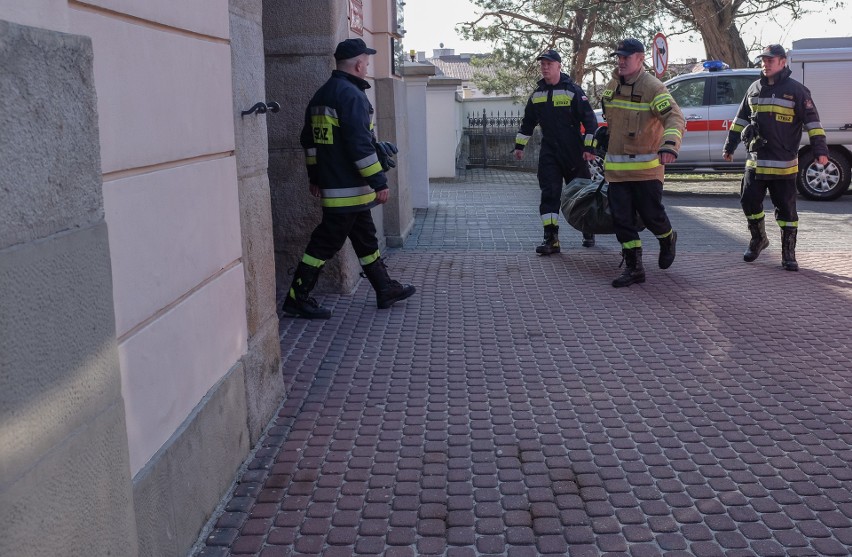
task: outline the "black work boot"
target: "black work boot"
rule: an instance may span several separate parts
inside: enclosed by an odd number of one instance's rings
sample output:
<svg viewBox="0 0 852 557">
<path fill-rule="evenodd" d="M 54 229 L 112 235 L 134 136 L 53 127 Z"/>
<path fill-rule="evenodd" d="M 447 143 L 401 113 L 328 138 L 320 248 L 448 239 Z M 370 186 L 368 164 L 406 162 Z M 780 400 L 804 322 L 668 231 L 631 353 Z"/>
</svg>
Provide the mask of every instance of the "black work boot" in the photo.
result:
<svg viewBox="0 0 852 557">
<path fill-rule="evenodd" d="M 548 255 L 560 253 L 560 247 L 558 235 L 558 226 L 554 225 L 548 225 L 544 227 L 544 239 L 541 245 L 536 247 L 536 253 L 543 255 Z"/>
<path fill-rule="evenodd" d="M 318 279 L 321 269 L 300 262 L 297 268 L 289 291 L 282 306 L 282 311 L 284 315 L 309 319 L 329 319 L 332 314 L 330 310 L 319 305 L 315 299 L 309 296 L 310 291 L 314 288 Z"/>
<path fill-rule="evenodd" d="M 622 249 L 623 261 L 625 268 L 621 275 L 612 281 L 612 286 L 617 288 L 622 287 L 627 287 L 635 283 L 644 283 L 646 277 L 641 257 L 642 255 L 642 248 Z"/>
<path fill-rule="evenodd" d="M 751 234 L 751 238 L 748 247 L 743 256 L 744 261 L 749 262 L 753 262 L 765 248 L 769 246 L 769 242 L 765 230 L 765 219 L 761 218 L 754 220 L 748 220 L 748 227 Z"/>
<path fill-rule="evenodd" d="M 583 235 L 582 246 L 587 248 L 594 247 L 596 242 L 595 241 L 595 234 L 585 233 L 584 231 Z"/>
<path fill-rule="evenodd" d="M 377 307 L 381 309 L 389 308 L 395 303 L 411 296 L 415 293 L 416 289 L 414 286 L 407 284 L 404 285 L 390 278 L 386 267 L 382 259 L 379 259 L 374 262 L 363 267 L 364 273 L 371 284 L 376 293 Z"/>
<path fill-rule="evenodd" d="M 799 267 L 795 256 L 795 252 L 797 233 L 797 227 L 782 227 L 782 266 L 785 270 L 792 271 L 798 271 Z"/>
<path fill-rule="evenodd" d="M 666 238 L 659 238 L 660 250 L 658 264 L 661 269 L 668 269 L 672 264 L 676 255 L 677 232 L 673 230 Z"/>
</svg>

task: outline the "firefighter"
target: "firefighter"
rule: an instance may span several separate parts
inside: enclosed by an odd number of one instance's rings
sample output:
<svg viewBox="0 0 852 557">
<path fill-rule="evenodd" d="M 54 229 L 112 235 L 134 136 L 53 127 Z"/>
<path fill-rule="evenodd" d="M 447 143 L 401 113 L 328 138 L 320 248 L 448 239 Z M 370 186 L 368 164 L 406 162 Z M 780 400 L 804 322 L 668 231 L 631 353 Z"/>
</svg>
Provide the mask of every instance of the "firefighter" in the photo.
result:
<svg viewBox="0 0 852 557">
<path fill-rule="evenodd" d="M 608 127 L 608 150 L 604 162 L 605 178 L 609 182 L 608 197 L 617 239 L 621 245 L 625 270 L 612 283 L 612 287 L 626 287 L 636 283 L 643 283 L 646 278 L 642 258 L 642 244 L 635 216 L 637 212 L 645 226 L 658 238 L 660 249 L 658 264 L 661 269 L 668 269 L 675 259 L 677 234 L 673 229 L 662 203 L 664 165 L 676 161 L 685 127 L 684 115 L 662 82 L 644 70 L 645 48 L 637 39 L 629 38 L 619 42 L 615 51 L 610 54 L 617 57 L 617 67 L 612 80 L 604 90 L 602 104 Z"/>
<path fill-rule="evenodd" d="M 535 248 L 539 255 L 550 255 L 560 252 L 558 219 L 563 183 L 578 178 L 591 178 L 587 162 L 595 159 L 591 138 L 597 127 L 597 120 L 585 93 L 569 76 L 561 72 L 561 56 L 554 50 L 548 50 L 535 59 L 540 62 L 542 78 L 527 102 L 520 130 L 517 134 L 514 155 L 517 160 L 521 160 L 526 146 L 537 124 L 541 127 L 542 137 L 538 167 L 538 178 L 541 191 L 540 214 L 544 230 L 544 242 Z M 587 248 L 595 245 L 594 234 L 584 233 L 582 245 Z M 585 128 L 585 134 L 581 133 L 580 124 Z"/>
<path fill-rule="evenodd" d="M 741 205 L 746 217 L 751 238 L 743 257 L 745 262 L 753 262 L 770 243 L 766 235 L 763 202 L 768 189 L 775 210 L 775 219 L 781 230 L 782 266 L 787 271 L 798 271 L 795 253 L 798 226 L 796 178 L 798 173 L 798 151 L 803 128 L 807 131 L 816 162 L 822 165 L 828 164 L 828 151 L 825 134 L 809 90 L 803 85 L 790 77 L 792 72 L 786 65 L 786 51 L 780 44 L 771 44 L 754 61 L 763 65 L 761 78 L 750 86 L 741 102 L 737 116 L 730 129 L 723 151 L 724 160 L 730 161 L 741 139 L 749 153 L 742 182 Z"/>
<path fill-rule="evenodd" d="M 309 294 L 316 284 L 323 265 L 342 248 L 348 236 L 364 271 L 376 294 L 378 308 L 385 308 L 414 294 L 415 287 L 392 280 L 380 255 L 370 208 L 388 201 L 389 191 L 384 171 L 395 165 L 391 156 L 397 151 L 392 144 L 375 141 L 372 119 L 373 109 L 364 91 L 370 87 L 366 79 L 370 56 L 377 51 L 367 47 L 362 39 L 347 39 L 338 44 L 335 52 L 336 68 L 329 79 L 314 95 L 307 108 L 300 140 L 305 152 L 311 194 L 321 199 L 323 218 L 312 234 L 282 307 L 284 315 L 313 319 L 329 319 L 331 311 L 319 305 Z"/>
</svg>

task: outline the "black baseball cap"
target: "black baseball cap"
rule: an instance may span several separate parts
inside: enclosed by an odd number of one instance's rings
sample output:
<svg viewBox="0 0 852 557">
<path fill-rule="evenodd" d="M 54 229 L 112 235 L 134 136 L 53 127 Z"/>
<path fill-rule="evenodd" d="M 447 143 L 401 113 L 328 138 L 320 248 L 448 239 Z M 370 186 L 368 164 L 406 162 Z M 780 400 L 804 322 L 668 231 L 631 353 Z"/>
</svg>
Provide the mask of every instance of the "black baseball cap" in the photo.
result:
<svg viewBox="0 0 852 557">
<path fill-rule="evenodd" d="M 536 61 L 543 60 L 548 60 L 562 64 L 561 63 L 561 56 L 556 51 L 551 49 L 546 51 L 536 58 Z"/>
<path fill-rule="evenodd" d="M 615 50 L 609 55 L 615 55 L 628 56 L 635 53 L 645 53 L 645 48 L 641 42 L 634 38 L 628 38 L 618 42 Z"/>
<path fill-rule="evenodd" d="M 362 39 L 358 38 L 347 39 L 339 43 L 336 48 L 334 55 L 334 58 L 339 61 L 357 57 L 362 54 L 376 54 L 377 51 L 368 47 Z"/>
<path fill-rule="evenodd" d="M 768 57 L 777 57 L 786 58 L 787 56 L 786 51 L 782 45 L 778 44 L 772 44 L 765 47 L 763 51 L 756 57 L 755 56 L 754 62 L 756 63 L 760 62 L 763 58 Z"/>
</svg>

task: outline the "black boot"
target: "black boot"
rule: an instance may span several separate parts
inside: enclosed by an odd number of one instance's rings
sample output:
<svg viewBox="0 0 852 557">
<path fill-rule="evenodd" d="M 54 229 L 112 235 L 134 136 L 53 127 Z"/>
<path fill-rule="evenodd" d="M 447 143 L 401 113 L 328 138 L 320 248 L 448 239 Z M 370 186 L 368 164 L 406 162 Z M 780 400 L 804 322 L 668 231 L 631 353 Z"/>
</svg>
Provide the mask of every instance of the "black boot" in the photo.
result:
<svg viewBox="0 0 852 557">
<path fill-rule="evenodd" d="M 748 220 L 748 227 L 751 234 L 751 238 L 748 247 L 743 256 L 744 261 L 748 262 L 752 262 L 757 259 L 761 251 L 768 247 L 769 243 L 765 230 L 765 219 L 762 218 L 754 220 Z"/>
<path fill-rule="evenodd" d="M 289 291 L 282 306 L 282 312 L 287 316 L 311 319 L 327 319 L 331 317 L 331 311 L 319 305 L 315 299 L 309 296 L 310 291 L 315 287 L 321 268 L 308 265 L 300 262 L 297 268 Z"/>
<path fill-rule="evenodd" d="M 594 247 L 596 242 L 595 241 L 595 235 L 593 234 L 583 232 L 583 237 L 582 246 L 587 248 Z"/>
<path fill-rule="evenodd" d="M 558 235 L 559 226 L 553 225 L 548 225 L 544 227 L 544 240 L 541 245 L 536 247 L 536 253 L 543 255 L 548 255 L 560 253 L 560 247 Z"/>
<path fill-rule="evenodd" d="M 677 232 L 673 230 L 671 232 L 667 237 L 659 239 L 660 249 L 658 264 L 661 269 L 668 269 L 672 264 L 676 255 Z"/>
<path fill-rule="evenodd" d="M 368 279 L 376 293 L 377 307 L 381 309 L 389 308 L 395 303 L 409 297 L 415 293 L 416 289 L 414 286 L 407 284 L 404 285 L 390 278 L 386 267 L 383 260 L 379 259 L 374 262 L 363 267 L 364 273 Z"/>
<path fill-rule="evenodd" d="M 622 249 L 623 261 L 625 268 L 621 275 L 612 281 L 612 286 L 617 288 L 622 287 L 627 287 L 635 283 L 644 283 L 646 278 L 642 260 L 642 248 Z"/>
<path fill-rule="evenodd" d="M 797 227 L 784 227 L 781 229 L 782 233 L 782 266 L 785 270 L 792 271 L 798 271 L 799 267 L 795 256 L 795 252 L 797 233 Z"/>
</svg>

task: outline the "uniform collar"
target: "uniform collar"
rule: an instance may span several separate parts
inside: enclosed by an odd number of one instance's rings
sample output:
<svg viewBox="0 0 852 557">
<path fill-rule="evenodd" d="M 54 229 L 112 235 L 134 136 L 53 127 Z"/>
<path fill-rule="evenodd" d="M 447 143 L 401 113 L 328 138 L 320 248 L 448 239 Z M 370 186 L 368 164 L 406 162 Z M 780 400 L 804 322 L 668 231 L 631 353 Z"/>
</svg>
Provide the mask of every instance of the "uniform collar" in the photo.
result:
<svg viewBox="0 0 852 557">
<path fill-rule="evenodd" d="M 345 79 L 356 85 L 359 89 L 364 90 L 371 88 L 371 85 L 367 81 L 362 79 L 359 77 L 340 70 L 332 70 L 332 77 L 338 78 Z"/>
<path fill-rule="evenodd" d="M 548 84 L 542 77 L 538 82 L 538 87 L 555 87 L 563 83 L 567 84 L 572 82 L 570 76 L 560 71 L 560 80 L 556 84 L 552 85 Z"/>
<path fill-rule="evenodd" d="M 783 69 L 776 74 L 775 80 L 772 85 L 777 85 L 789 78 L 792 73 L 792 71 L 789 66 L 785 66 Z M 770 86 L 768 80 L 765 76 L 761 74 L 760 80 L 761 86 Z"/>
<path fill-rule="evenodd" d="M 635 78 L 631 81 L 628 81 L 624 78 L 618 74 L 618 69 L 614 70 L 614 75 L 621 85 L 633 85 L 642 79 L 643 75 L 648 73 L 644 68 L 639 71 Z"/>
</svg>

